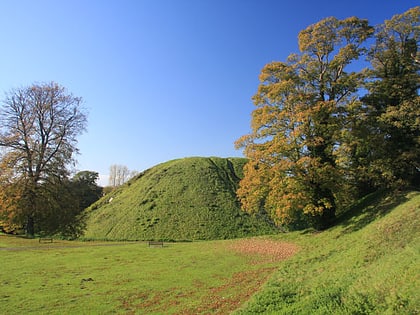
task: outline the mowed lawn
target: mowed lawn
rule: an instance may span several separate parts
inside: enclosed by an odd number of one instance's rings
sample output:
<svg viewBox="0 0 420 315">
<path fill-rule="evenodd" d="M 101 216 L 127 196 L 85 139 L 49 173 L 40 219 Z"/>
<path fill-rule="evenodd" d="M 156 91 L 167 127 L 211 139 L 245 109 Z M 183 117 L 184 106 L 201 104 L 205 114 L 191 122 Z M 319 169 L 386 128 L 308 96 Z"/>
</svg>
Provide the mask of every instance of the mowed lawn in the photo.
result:
<svg viewBox="0 0 420 315">
<path fill-rule="evenodd" d="M 272 253 L 259 254 L 249 239 L 250 246 L 245 245 L 243 240 L 197 242 L 187 243 L 165 243 L 165 247 L 150 247 L 144 242 L 121 243 L 78 242 L 55 241 L 51 244 L 31 240 L 0 235 L 1 287 L 0 296 L 1 312 L 5 314 L 198 314 L 225 314 L 238 308 L 250 298 L 276 269 L 276 261 L 272 259 Z M 283 259 L 294 252 L 293 248 L 289 249 L 277 259 Z M 276 251 L 282 251 L 281 242 Z M 246 253 L 246 248 L 254 249 Z"/>
</svg>

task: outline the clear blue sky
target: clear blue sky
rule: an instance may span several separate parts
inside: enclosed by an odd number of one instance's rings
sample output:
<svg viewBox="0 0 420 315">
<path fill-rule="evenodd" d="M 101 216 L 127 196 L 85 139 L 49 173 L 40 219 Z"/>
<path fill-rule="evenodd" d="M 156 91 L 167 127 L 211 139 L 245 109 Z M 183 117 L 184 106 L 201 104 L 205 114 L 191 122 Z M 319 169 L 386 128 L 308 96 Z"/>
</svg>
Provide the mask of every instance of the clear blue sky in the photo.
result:
<svg viewBox="0 0 420 315">
<path fill-rule="evenodd" d="M 33 83 L 54 81 L 64 86 L 74 95 L 82 97 L 89 112 L 88 131 L 79 138 L 78 170 L 92 170 L 106 176 L 111 164 L 122 164 L 133 170 L 141 171 L 161 162 L 186 156 L 242 156 L 242 152 L 234 149 L 233 141 L 250 131 L 250 115 L 253 109 L 251 98 L 257 89 L 259 72 L 264 65 L 272 61 L 284 61 L 289 54 L 297 51 L 297 34 L 309 25 L 329 16 L 344 18 L 351 16 L 367 18 L 373 26 L 420 3 L 416 0 L 354 0 L 350 1 L 312 0 L 291 1 L 273 0 L 22 0 L 1 0 L 0 5 L 0 94 L 4 99 L 4 93 L 15 87 L 27 86 Z"/>
</svg>

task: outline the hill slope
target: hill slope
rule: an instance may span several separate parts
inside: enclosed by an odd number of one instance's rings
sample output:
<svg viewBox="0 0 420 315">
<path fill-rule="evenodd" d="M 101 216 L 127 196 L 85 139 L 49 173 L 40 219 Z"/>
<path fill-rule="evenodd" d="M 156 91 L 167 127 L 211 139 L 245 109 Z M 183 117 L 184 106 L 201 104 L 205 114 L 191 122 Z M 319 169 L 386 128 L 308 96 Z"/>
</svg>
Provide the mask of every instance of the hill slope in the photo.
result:
<svg viewBox="0 0 420 315">
<path fill-rule="evenodd" d="M 131 240 L 163 239 L 168 240 L 198 240 L 221 239 L 274 233 L 274 227 L 263 217 L 256 218 L 242 212 L 235 193 L 239 180 L 243 176 L 242 169 L 247 160 L 242 158 L 208 158 L 195 157 L 175 160 L 160 164 L 144 172 L 113 192 L 107 195 L 86 210 L 86 229 L 84 237 L 90 239 Z"/>
<path fill-rule="evenodd" d="M 420 192 L 402 192 L 387 194 L 379 192 L 365 198 L 345 215 L 336 226 L 321 233 L 312 233 L 312 231 L 287 233 L 274 237 L 297 244 L 302 249 L 294 257 L 281 263 L 277 272 L 266 285 L 238 314 L 403 314 L 420 314 L 420 277 Z"/>
</svg>

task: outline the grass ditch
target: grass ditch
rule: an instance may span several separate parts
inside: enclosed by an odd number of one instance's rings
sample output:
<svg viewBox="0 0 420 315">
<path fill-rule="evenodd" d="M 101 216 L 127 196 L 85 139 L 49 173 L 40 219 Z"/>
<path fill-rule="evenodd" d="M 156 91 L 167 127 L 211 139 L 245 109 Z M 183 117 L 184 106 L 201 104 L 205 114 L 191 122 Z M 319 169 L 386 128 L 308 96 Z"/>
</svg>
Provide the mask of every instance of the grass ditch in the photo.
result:
<svg viewBox="0 0 420 315">
<path fill-rule="evenodd" d="M 300 246 L 301 251 L 290 259 L 279 263 L 279 269 L 258 294 L 235 314 L 323 314 L 420 314 L 420 302 L 419 298 L 420 284 L 420 192 L 390 194 L 380 193 L 368 197 L 342 217 L 337 226 L 321 233 L 310 231 L 292 233 L 274 237 L 273 240 L 289 241 Z"/>
</svg>

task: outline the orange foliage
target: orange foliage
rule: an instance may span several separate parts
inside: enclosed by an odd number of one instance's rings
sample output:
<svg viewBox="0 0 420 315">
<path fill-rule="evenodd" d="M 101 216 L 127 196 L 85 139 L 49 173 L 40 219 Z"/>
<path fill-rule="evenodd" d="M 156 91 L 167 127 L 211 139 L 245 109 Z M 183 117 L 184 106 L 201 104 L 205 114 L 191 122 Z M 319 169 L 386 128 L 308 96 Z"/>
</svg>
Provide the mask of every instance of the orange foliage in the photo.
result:
<svg viewBox="0 0 420 315">
<path fill-rule="evenodd" d="M 244 175 L 237 193 L 244 209 L 249 212 L 266 211 L 278 225 L 293 223 L 304 215 L 321 216 L 326 210 L 333 214 L 335 205 L 334 194 L 341 174 L 336 162 L 336 152 L 337 136 L 342 128 L 341 113 L 343 107 L 352 97 L 350 92 L 359 79 L 358 75 L 346 75 L 343 69 L 362 53 L 361 44 L 372 32 L 366 21 L 355 18 L 340 20 L 333 18 L 328 18 L 308 27 L 299 34 L 299 45 L 302 55 L 291 55 L 286 62 L 272 62 L 263 68 L 260 75 L 260 84 L 253 100 L 256 107 L 252 114 L 251 133 L 240 138 L 236 143 L 236 148 L 243 147 L 245 155 L 250 159 L 244 170 Z"/>
</svg>

